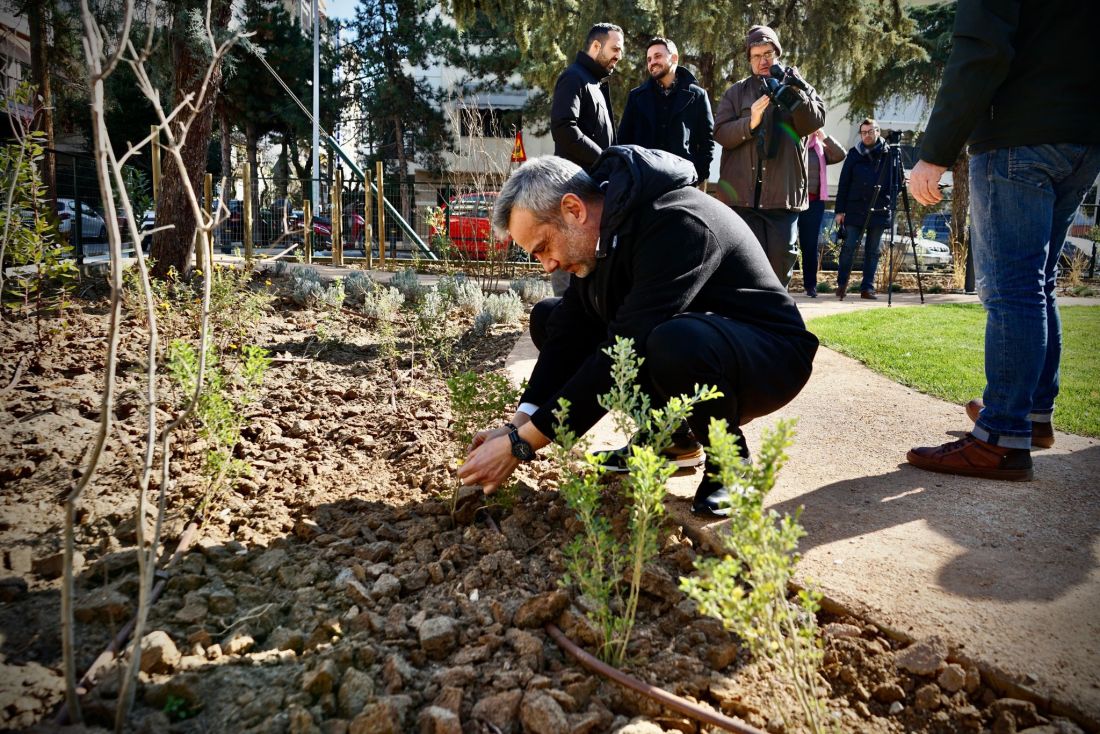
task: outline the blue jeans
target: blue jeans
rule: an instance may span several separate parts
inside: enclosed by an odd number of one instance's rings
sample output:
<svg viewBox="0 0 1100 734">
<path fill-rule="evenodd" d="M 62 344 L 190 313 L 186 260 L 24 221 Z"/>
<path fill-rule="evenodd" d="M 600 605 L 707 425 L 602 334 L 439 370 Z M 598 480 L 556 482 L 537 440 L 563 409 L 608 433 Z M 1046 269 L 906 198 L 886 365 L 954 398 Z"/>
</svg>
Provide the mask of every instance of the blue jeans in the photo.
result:
<svg viewBox="0 0 1100 734">
<path fill-rule="evenodd" d="M 1008 448 L 1030 449 L 1031 422 L 1050 421 L 1059 387 L 1059 370 L 1062 342 L 1060 318 L 1056 306 L 1055 288 L 1060 254 L 1073 214 L 1100 171 L 1100 145 L 1057 144 L 1001 148 L 975 155 L 970 159 L 972 240 L 979 296 L 986 310 L 985 358 L 986 386 L 983 397 L 984 406 L 972 434 L 982 440 Z"/>
<path fill-rule="evenodd" d="M 864 262 L 862 270 L 861 291 L 874 290 L 874 279 L 879 263 L 881 248 L 881 240 L 885 227 L 871 223 L 868 227 L 865 247 Z M 846 236 L 841 252 L 838 265 L 838 289 L 847 287 L 852 268 L 855 253 L 863 238 L 862 220 L 859 225 L 846 224 Z"/>
<path fill-rule="evenodd" d="M 799 247 L 801 251 L 803 281 L 804 287 L 807 291 L 816 290 L 817 277 L 819 261 L 819 251 L 818 247 L 825 207 L 825 202 L 821 200 L 809 201 L 808 209 L 799 213 L 797 222 Z"/>
</svg>

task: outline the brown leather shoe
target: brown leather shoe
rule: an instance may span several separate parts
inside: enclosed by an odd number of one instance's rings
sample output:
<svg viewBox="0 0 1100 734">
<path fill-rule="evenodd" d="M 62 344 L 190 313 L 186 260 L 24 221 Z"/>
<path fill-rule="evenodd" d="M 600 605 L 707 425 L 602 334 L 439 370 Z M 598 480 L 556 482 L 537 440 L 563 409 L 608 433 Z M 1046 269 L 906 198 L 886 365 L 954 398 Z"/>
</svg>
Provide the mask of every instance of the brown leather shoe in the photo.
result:
<svg viewBox="0 0 1100 734">
<path fill-rule="evenodd" d="M 1032 430 L 1031 443 L 1032 447 L 1041 448 L 1049 448 L 1053 447 L 1055 440 L 1054 434 L 1051 422 L 1037 422 L 1032 422 Z M 969 401 L 965 407 L 967 416 L 976 423 L 984 404 L 981 398 Z"/>
<path fill-rule="evenodd" d="M 877 300 L 878 298 L 873 290 L 867 289 L 869 290 L 861 290 L 861 298 L 869 300 Z"/>
<path fill-rule="evenodd" d="M 911 449 L 907 454 L 907 461 L 916 467 L 930 471 L 999 480 L 1028 481 L 1033 478 L 1032 462 L 1029 450 L 1003 448 L 978 439 L 968 433 L 963 439 L 936 447 L 919 447 Z"/>
</svg>

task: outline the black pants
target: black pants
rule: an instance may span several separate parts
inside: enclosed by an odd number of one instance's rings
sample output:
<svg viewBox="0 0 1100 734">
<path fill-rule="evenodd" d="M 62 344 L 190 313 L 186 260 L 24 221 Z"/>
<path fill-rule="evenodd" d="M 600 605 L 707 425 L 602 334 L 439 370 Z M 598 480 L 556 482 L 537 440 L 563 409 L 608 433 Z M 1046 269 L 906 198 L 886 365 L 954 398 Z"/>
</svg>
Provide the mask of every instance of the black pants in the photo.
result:
<svg viewBox="0 0 1100 734">
<path fill-rule="evenodd" d="M 697 404 L 688 424 L 701 441 L 706 442 L 711 418 L 726 419 L 730 431 L 741 435 L 740 427 L 754 419 L 774 412 L 792 400 L 808 381 L 817 347 L 816 339 L 809 335 L 803 339 L 774 334 L 755 326 L 710 313 L 683 313 L 656 327 L 647 338 L 643 354 L 645 358 L 639 378 L 643 388 L 654 400 L 654 407 L 661 407 L 669 397 L 694 394 L 696 384 L 714 386 L 723 393 L 723 397 Z M 530 319 L 532 341 L 540 350 L 545 340 L 547 321 L 561 299 L 544 299 L 533 307 Z M 606 328 L 594 323 L 592 328 L 574 336 L 592 345 L 593 350 L 606 339 Z"/>
</svg>

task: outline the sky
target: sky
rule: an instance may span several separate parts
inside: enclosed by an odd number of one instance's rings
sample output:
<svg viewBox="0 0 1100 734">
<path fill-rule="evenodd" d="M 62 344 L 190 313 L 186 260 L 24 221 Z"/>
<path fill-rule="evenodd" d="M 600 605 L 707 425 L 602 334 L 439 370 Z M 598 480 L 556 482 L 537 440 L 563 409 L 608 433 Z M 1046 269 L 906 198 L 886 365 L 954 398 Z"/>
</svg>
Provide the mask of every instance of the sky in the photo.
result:
<svg viewBox="0 0 1100 734">
<path fill-rule="evenodd" d="M 342 19 L 351 19 L 354 15 L 355 9 L 359 0 L 327 0 L 327 7 L 329 16 Z"/>
</svg>

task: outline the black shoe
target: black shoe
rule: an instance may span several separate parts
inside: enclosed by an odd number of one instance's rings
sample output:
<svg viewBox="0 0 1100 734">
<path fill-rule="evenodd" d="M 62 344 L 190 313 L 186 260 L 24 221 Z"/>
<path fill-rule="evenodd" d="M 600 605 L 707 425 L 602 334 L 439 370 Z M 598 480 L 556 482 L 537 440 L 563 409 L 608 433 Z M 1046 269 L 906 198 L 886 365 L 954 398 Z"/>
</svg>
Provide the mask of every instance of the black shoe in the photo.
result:
<svg viewBox="0 0 1100 734">
<path fill-rule="evenodd" d="M 691 508 L 692 514 L 699 517 L 720 518 L 728 517 L 730 513 L 730 497 L 728 489 L 709 476 L 705 476 L 697 489 Z"/>
<path fill-rule="evenodd" d="M 810 298 L 817 298 L 818 294 L 816 288 L 807 288 L 806 291 L 806 295 Z"/>
<path fill-rule="evenodd" d="M 705 463 L 706 456 L 703 445 L 695 439 L 693 433 L 683 438 L 673 437 L 673 443 L 659 454 L 678 468 L 692 468 Z M 635 442 L 634 438 L 628 445 L 615 450 L 601 453 L 602 465 L 605 470 L 615 472 L 628 472 L 627 460 L 631 455 L 631 447 Z"/>
</svg>

